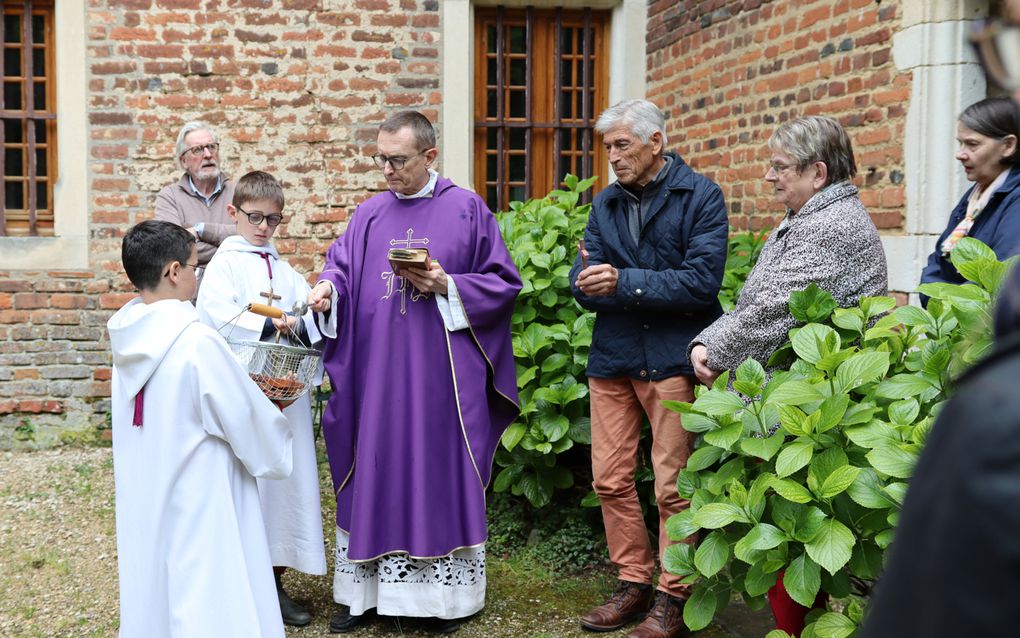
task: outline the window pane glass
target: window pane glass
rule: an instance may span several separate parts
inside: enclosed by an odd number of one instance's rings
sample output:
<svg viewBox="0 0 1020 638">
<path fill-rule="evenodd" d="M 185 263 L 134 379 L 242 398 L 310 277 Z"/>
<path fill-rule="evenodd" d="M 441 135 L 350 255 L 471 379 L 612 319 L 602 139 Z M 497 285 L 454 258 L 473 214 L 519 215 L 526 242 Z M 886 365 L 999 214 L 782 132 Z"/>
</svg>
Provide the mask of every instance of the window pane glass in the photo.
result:
<svg viewBox="0 0 1020 638">
<path fill-rule="evenodd" d="M 485 199 L 488 206 L 493 212 L 498 210 L 497 192 L 495 186 L 487 186 L 486 189 L 486 194 Z"/>
<path fill-rule="evenodd" d="M 498 148 L 497 147 L 498 140 L 497 135 L 497 130 L 491 127 L 487 129 L 486 138 L 486 148 L 490 150 Z"/>
<path fill-rule="evenodd" d="M 561 87 L 569 87 L 574 86 L 574 81 L 572 76 L 573 64 L 571 59 L 563 59 L 560 61 Z"/>
<path fill-rule="evenodd" d="M 562 28 L 560 33 L 561 45 L 561 54 L 569 54 L 573 53 L 573 30 L 569 28 Z"/>
<path fill-rule="evenodd" d="M 48 182 L 43 181 L 36 184 L 37 192 L 36 206 L 37 210 L 42 209 L 49 209 L 48 194 Z"/>
<path fill-rule="evenodd" d="M 508 156 L 509 174 L 509 182 L 523 182 L 525 179 L 525 156 L 521 154 L 517 154 Z"/>
<path fill-rule="evenodd" d="M 497 94 L 496 90 L 487 90 L 486 111 L 486 118 L 497 118 Z"/>
<path fill-rule="evenodd" d="M 566 151 L 570 150 L 574 148 L 573 142 L 574 134 L 572 129 L 561 129 L 561 148 Z"/>
<path fill-rule="evenodd" d="M 498 77 L 497 60 L 496 58 L 489 58 L 487 61 L 487 67 L 486 84 L 494 87 L 497 83 Z"/>
<path fill-rule="evenodd" d="M 40 44 L 45 43 L 45 18 L 41 15 L 32 15 L 32 38 L 34 43 L 38 43 Z"/>
<path fill-rule="evenodd" d="M 526 111 L 525 91 L 510 91 L 510 111 L 509 116 L 515 118 L 524 118 L 527 116 Z"/>
<path fill-rule="evenodd" d="M 493 153 L 494 154 L 487 154 L 486 159 L 486 170 L 485 181 L 497 181 L 497 155 Z"/>
<path fill-rule="evenodd" d="M 510 66 L 510 84 L 517 86 L 526 86 L 526 60 L 522 58 L 517 58 L 509 60 Z"/>
<path fill-rule="evenodd" d="M 5 187 L 6 195 L 5 200 L 7 209 L 16 209 L 20 210 L 25 208 L 24 199 L 24 190 L 22 182 L 6 182 Z"/>
<path fill-rule="evenodd" d="M 583 118 L 583 91 L 577 91 L 575 94 L 576 103 L 575 118 Z"/>
<path fill-rule="evenodd" d="M 508 29 L 509 33 L 509 52 L 514 53 L 526 53 L 526 29 L 522 26 L 513 26 Z"/>
<path fill-rule="evenodd" d="M 21 42 L 21 15 L 15 14 L 6 14 L 4 17 L 4 41 L 7 42 L 16 43 Z"/>
<path fill-rule="evenodd" d="M 36 144 L 43 144 L 47 143 L 47 135 L 48 125 L 47 121 L 43 120 L 35 120 L 36 136 Z"/>
<path fill-rule="evenodd" d="M 4 130 L 5 142 L 10 143 L 19 143 L 23 142 L 23 128 L 19 120 L 9 119 L 4 119 Z"/>
<path fill-rule="evenodd" d="M 521 128 L 514 128 L 509 130 L 509 143 L 510 149 L 519 150 L 524 150 L 526 143 L 526 130 Z"/>
<path fill-rule="evenodd" d="M 37 110 L 46 110 L 46 85 L 44 81 L 34 83 L 34 108 Z"/>
<path fill-rule="evenodd" d="M 522 186 L 514 186 L 510 187 L 509 192 L 509 199 L 512 201 L 526 201 L 526 190 L 525 186 L 521 185 Z"/>
<path fill-rule="evenodd" d="M 559 172 L 556 177 L 558 182 L 562 182 L 566 174 L 573 173 L 572 167 L 571 156 L 567 155 L 561 155 L 559 162 Z"/>
<path fill-rule="evenodd" d="M 36 173 L 38 177 L 44 177 L 48 175 L 47 168 L 47 148 L 36 148 Z"/>
<path fill-rule="evenodd" d="M 33 75 L 37 77 L 46 77 L 45 58 L 45 48 L 33 48 Z"/>
<path fill-rule="evenodd" d="M 12 76 L 16 77 L 21 76 L 22 71 L 21 66 L 21 49 L 7 48 L 4 51 L 4 63 L 3 72 L 5 76 Z"/>
<path fill-rule="evenodd" d="M 487 51 L 490 53 L 496 53 L 497 35 L 496 26 L 489 24 L 486 28 Z"/>
<path fill-rule="evenodd" d="M 572 91 L 561 91 L 560 96 L 560 117 L 563 119 L 573 119 L 572 103 L 573 105 Z"/>
<path fill-rule="evenodd" d="M 24 176 L 28 172 L 24 170 L 22 152 L 21 148 L 6 148 L 4 154 L 4 175 L 9 176 Z"/>
<path fill-rule="evenodd" d="M 4 82 L 4 105 L 7 110 L 22 110 L 22 105 L 21 84 L 17 82 Z"/>
</svg>

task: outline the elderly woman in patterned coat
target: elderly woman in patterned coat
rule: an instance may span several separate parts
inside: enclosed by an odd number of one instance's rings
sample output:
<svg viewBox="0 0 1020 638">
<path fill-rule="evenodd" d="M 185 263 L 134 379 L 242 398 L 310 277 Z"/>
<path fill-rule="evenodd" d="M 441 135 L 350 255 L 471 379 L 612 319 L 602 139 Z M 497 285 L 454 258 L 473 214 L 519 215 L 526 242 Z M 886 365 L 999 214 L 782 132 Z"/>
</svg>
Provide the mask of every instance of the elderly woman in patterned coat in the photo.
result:
<svg viewBox="0 0 1020 638">
<path fill-rule="evenodd" d="M 710 385 L 722 371 L 734 369 L 750 357 L 765 365 L 772 354 L 786 342 L 789 330 L 797 325 L 788 308 L 789 295 L 814 283 L 831 294 L 842 308 L 854 305 L 863 297 L 887 295 L 887 265 L 878 233 L 858 196 L 858 190 L 850 181 L 857 172 L 850 140 L 840 123 L 828 117 L 810 116 L 787 121 L 776 130 L 768 142 L 772 154 L 765 180 L 773 185 L 777 201 L 787 206 L 787 215 L 769 237 L 740 294 L 734 310 L 721 316 L 692 340 L 688 353 L 700 381 Z"/>
</svg>

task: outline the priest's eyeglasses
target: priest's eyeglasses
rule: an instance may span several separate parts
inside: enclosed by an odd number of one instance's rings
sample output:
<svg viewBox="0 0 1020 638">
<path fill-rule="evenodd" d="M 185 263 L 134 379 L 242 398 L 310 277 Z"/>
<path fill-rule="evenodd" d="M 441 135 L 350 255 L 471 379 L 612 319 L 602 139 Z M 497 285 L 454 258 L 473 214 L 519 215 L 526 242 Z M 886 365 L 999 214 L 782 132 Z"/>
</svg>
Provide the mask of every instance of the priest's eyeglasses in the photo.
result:
<svg viewBox="0 0 1020 638">
<path fill-rule="evenodd" d="M 378 168 L 383 169 L 388 162 L 393 169 L 394 170 L 402 170 L 408 161 L 414 157 L 424 154 L 428 149 L 421 151 L 409 157 L 399 156 L 394 156 L 392 157 L 381 154 L 372 155 L 372 157 Z"/>
<path fill-rule="evenodd" d="M 979 20 L 974 23 L 969 38 L 989 79 L 1004 90 L 1013 91 L 1020 88 L 1020 27 L 1000 20 Z"/>
<path fill-rule="evenodd" d="M 237 210 L 246 216 L 249 222 L 253 225 L 258 226 L 264 221 L 271 227 L 276 227 L 281 223 L 283 218 L 282 214 L 272 214 L 266 215 L 260 212 L 254 212 L 250 213 L 237 206 Z"/>
<path fill-rule="evenodd" d="M 194 146 L 187 149 L 182 154 L 182 156 L 186 155 L 190 155 L 194 157 L 199 157 L 203 156 L 207 150 L 214 156 L 218 151 L 219 145 L 218 143 L 209 143 L 209 144 Z"/>
</svg>

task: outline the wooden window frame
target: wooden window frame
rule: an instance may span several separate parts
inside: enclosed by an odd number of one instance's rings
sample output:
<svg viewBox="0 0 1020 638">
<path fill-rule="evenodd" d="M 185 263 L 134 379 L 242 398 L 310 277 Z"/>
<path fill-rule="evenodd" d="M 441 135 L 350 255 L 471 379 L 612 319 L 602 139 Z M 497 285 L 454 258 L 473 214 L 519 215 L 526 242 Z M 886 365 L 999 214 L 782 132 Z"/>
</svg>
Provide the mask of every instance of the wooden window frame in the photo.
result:
<svg viewBox="0 0 1020 638">
<path fill-rule="evenodd" d="M 584 178 L 601 172 L 607 161 L 604 149 L 595 139 L 593 127 L 599 113 L 606 108 L 608 99 L 609 43 L 610 13 L 589 9 L 568 12 L 563 9 L 510 9 L 495 7 L 477 9 L 474 30 L 476 56 L 473 129 L 475 138 L 474 178 L 476 191 L 490 204 L 490 189 L 495 189 L 496 208 L 506 208 L 511 199 L 510 190 L 524 188 L 524 198 L 541 197 L 559 185 L 561 163 L 567 160 L 578 176 Z M 561 31 L 566 26 L 592 33 L 590 38 L 578 36 L 580 50 L 566 55 L 579 64 L 581 81 L 569 87 L 563 86 L 561 72 L 564 54 L 561 50 Z M 507 26 L 525 27 L 526 44 L 524 54 L 511 52 L 506 40 Z M 561 98 L 564 91 L 580 92 L 582 106 L 579 118 L 562 113 Z M 506 111 L 510 90 L 525 90 L 525 117 L 510 117 Z M 506 76 L 512 59 L 525 59 L 525 85 L 511 85 Z M 510 180 L 509 158 L 516 155 L 525 156 L 524 182 Z M 507 143 L 509 132 L 521 128 L 525 131 L 524 148 L 510 149 Z M 490 90 L 499 91 L 495 117 L 487 113 L 487 97 Z M 567 131 L 573 137 L 580 149 L 565 151 L 563 140 Z M 492 53 L 487 30 L 494 25 L 497 42 Z M 495 59 L 496 73 L 495 84 L 489 79 L 488 64 Z M 489 174 L 487 163 L 495 156 L 495 178 Z M 606 176 L 599 175 L 595 190 L 606 186 Z M 487 137 L 494 129 L 497 142 L 491 146 Z M 535 64 L 536 60 L 555 60 L 554 64 Z M 592 191 L 587 191 L 583 201 L 590 201 Z M 572 159 L 563 160 L 566 152 Z"/>
<path fill-rule="evenodd" d="M 4 176 L 4 192 L 0 200 L 0 236 L 52 236 L 54 232 L 54 185 L 57 179 L 56 51 L 55 8 L 53 0 L 3 0 L 5 28 L 10 15 L 20 15 L 21 42 L 8 43 L 4 34 L 4 90 L 0 92 L 0 109 L 4 122 L 0 129 L 0 145 L 5 150 L 0 155 L 0 175 Z M 21 88 L 22 106 L 20 110 L 7 109 L 5 102 L 7 85 L 18 83 Z M 22 183 L 22 209 L 7 209 L 7 184 Z M 6 50 L 21 50 L 21 75 L 6 75 Z M 21 175 L 6 175 L 7 152 L 20 149 L 22 169 Z M 6 126 L 12 121 L 18 122 L 21 129 L 21 141 L 13 143 L 6 140 Z M 42 50 L 44 57 L 44 74 L 41 79 L 34 75 L 34 54 L 38 50 Z M 34 97 L 36 84 L 43 84 L 45 93 L 44 110 L 37 110 Z M 42 17 L 44 38 L 42 43 L 35 42 L 33 20 L 37 16 Z M 45 175 L 38 175 L 37 153 L 44 150 Z M 40 206 L 38 188 L 43 184 L 46 206 Z M 36 130 L 40 123 L 43 127 L 45 141 L 38 142 Z"/>
</svg>

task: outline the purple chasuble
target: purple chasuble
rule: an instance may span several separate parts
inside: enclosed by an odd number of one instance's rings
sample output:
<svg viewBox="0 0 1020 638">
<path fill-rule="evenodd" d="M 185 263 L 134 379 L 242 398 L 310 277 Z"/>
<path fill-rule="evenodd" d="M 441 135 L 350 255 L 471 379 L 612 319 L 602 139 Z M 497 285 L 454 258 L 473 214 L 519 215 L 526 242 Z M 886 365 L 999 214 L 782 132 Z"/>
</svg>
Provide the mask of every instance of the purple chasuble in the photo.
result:
<svg viewBox="0 0 1020 638">
<path fill-rule="evenodd" d="M 400 200 L 387 190 L 360 204 L 345 233 L 330 246 L 321 280 L 331 281 L 338 291 L 337 339 L 326 339 L 323 360 L 334 390 L 323 416 L 323 428 L 337 500 L 337 525 L 350 534 L 349 559 L 370 560 L 391 552 L 405 552 L 416 558 L 434 558 L 486 542 L 485 489 L 490 479 L 493 457 L 501 434 L 519 413 L 516 377 L 510 331 L 511 315 L 521 282 L 494 218 L 480 197 L 440 177 L 432 198 Z M 392 248 L 426 247 L 456 284 L 470 328 L 447 332 L 434 295 L 421 293 L 391 271 L 386 252 Z"/>
</svg>

